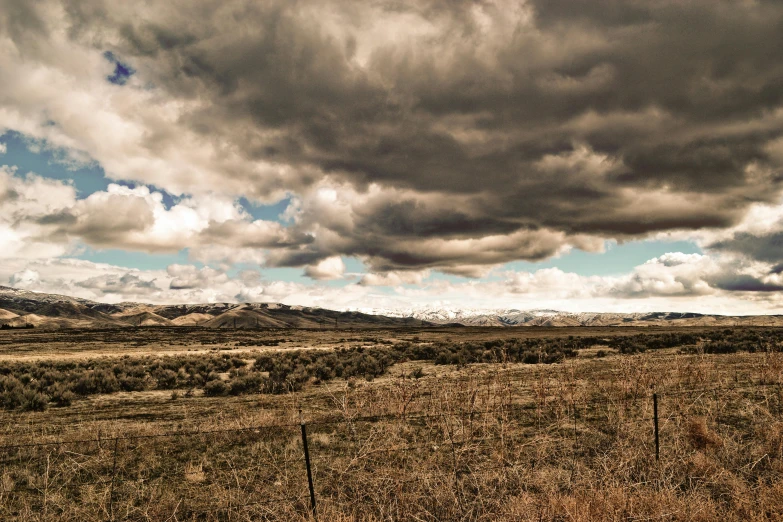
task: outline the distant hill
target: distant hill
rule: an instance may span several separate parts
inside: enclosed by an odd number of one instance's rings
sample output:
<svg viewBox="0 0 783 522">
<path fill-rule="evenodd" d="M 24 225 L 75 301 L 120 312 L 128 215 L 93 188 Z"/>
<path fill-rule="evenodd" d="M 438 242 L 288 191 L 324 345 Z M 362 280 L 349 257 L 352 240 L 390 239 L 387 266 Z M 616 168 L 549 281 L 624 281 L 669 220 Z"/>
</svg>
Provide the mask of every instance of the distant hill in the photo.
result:
<svg viewBox="0 0 783 522">
<path fill-rule="evenodd" d="M 71 328 L 104 328 L 138 326 L 158 326 L 165 327 L 188 326 L 202 326 L 208 328 L 319 328 L 352 327 L 359 328 L 388 327 L 433 326 L 432 323 L 409 317 L 389 317 L 352 311 L 344 312 L 311 307 L 290 306 L 276 303 L 214 303 L 187 305 L 156 305 L 132 302 L 109 304 L 61 295 L 35 292 L 0 286 L 0 324 L 18 327 L 30 324 L 38 328 L 50 329 Z"/>
<path fill-rule="evenodd" d="M 109 304 L 61 295 L 41 293 L 0 286 L 0 324 L 18 327 L 29 325 L 46 329 L 69 328 L 104 328 L 138 326 L 157 326 L 161 327 L 198 326 L 209 328 L 319 328 L 352 327 L 358 328 L 431 326 L 550 327 L 603 326 L 783 326 L 783 316 L 729 316 L 689 313 L 660 312 L 644 313 L 574 313 L 551 310 L 520 310 L 516 309 L 488 310 L 426 308 L 409 310 L 367 309 L 352 311 L 339 311 L 310 307 L 292 306 L 274 303 L 220 303 L 161 305 L 129 302 Z"/>
</svg>

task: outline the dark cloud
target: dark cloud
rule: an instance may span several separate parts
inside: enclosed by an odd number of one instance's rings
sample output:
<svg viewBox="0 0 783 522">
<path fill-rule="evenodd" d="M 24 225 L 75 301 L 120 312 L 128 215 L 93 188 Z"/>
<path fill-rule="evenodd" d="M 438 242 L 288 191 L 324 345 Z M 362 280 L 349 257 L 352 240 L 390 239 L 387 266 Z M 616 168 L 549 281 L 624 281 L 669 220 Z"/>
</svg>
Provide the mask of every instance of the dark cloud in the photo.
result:
<svg viewBox="0 0 783 522">
<path fill-rule="evenodd" d="M 15 201 L 20 198 L 20 194 L 16 190 L 8 188 L 0 192 L 0 203 L 3 203 Z"/>
<path fill-rule="evenodd" d="M 37 223 L 41 225 L 57 225 L 66 226 L 75 224 L 78 220 L 78 219 L 73 213 L 68 210 L 61 210 L 55 213 L 45 215 L 37 219 Z"/>
<path fill-rule="evenodd" d="M 519 229 L 519 224 L 511 219 L 504 221 L 502 217 L 495 217 L 482 212 L 469 215 L 476 210 L 458 208 L 464 203 L 445 195 L 439 205 L 431 205 L 411 199 L 403 201 L 387 201 L 377 205 L 362 209 L 356 224 L 360 232 L 368 237 L 394 235 L 404 237 L 429 238 L 438 237 L 446 238 L 463 237 L 476 237 L 477 233 L 481 235 L 496 234 L 510 234 Z"/>
<path fill-rule="evenodd" d="M 783 291 L 783 285 L 765 282 L 751 276 L 739 274 L 720 279 L 714 282 L 715 287 L 723 290 L 741 292 L 778 292 Z"/>
<path fill-rule="evenodd" d="M 229 1 L 168 2 L 137 9 L 99 0 L 64 1 L 72 40 L 129 58 L 159 94 L 189 105 L 176 123 L 213 145 L 225 180 L 242 180 L 246 196 L 263 197 L 278 189 L 303 194 L 327 178 L 362 194 L 376 185 L 387 191 L 406 191 L 403 199 L 355 203 L 344 221 L 314 217 L 286 238 L 264 235 L 246 244 L 273 249 L 270 264 L 308 266 L 338 254 L 363 256 L 377 269 L 445 269 L 551 256 L 580 236 L 627 239 L 665 230 L 729 226 L 737 222 L 752 203 L 773 201 L 781 194 L 781 164 L 769 151 L 769 143 L 783 135 L 783 79 L 783 6 L 780 2 L 539 0 L 526 3 L 450 2 L 273 2 Z M 275 179 L 220 155 L 232 153 L 247 161 L 286 166 L 286 174 Z M 145 146 L 155 152 L 180 139 L 173 129 L 147 132 Z M 8 2 L 16 6 L 5 19 L 44 28 L 26 2 Z M 477 242 L 496 236 L 508 239 L 487 249 Z M 472 248 L 437 241 L 477 241 Z M 330 238 L 313 240 L 316 225 Z"/>
<path fill-rule="evenodd" d="M 200 233 L 200 239 L 203 243 L 264 249 L 275 249 L 295 247 L 312 243 L 314 239 L 312 236 L 293 230 L 286 229 L 275 222 L 262 221 L 250 222 L 238 220 L 229 220 L 218 223 L 212 221 L 208 227 Z"/>
<path fill-rule="evenodd" d="M 708 248 L 712 250 L 730 252 L 747 256 L 757 260 L 779 265 L 783 260 L 783 232 L 776 232 L 765 235 L 755 235 L 744 232 L 739 232 L 734 234 L 732 238 L 710 244 Z M 777 273 L 774 268 L 772 273 Z"/>
</svg>

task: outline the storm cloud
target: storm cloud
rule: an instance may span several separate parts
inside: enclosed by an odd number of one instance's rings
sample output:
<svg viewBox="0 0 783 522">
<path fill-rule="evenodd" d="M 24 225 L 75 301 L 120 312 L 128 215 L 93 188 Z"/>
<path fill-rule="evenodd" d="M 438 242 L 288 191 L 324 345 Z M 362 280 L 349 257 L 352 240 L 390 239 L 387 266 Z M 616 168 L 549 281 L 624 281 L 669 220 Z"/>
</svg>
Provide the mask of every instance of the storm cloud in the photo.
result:
<svg viewBox="0 0 783 522">
<path fill-rule="evenodd" d="M 2 50 L 0 112 L 32 136 L 80 151 L 103 165 L 110 177 L 152 184 L 180 196 L 246 198 L 263 203 L 292 198 L 287 230 L 244 218 L 211 222 L 199 230 L 200 243 L 238 238 L 236 248 L 263 249 L 268 266 L 305 266 L 318 278 L 336 277 L 340 271 L 322 264 L 341 255 L 359 257 L 378 274 L 432 269 L 477 276 L 493 266 L 518 259 L 539 260 L 576 248 L 597 252 L 608 239 L 627 240 L 667 231 L 729 228 L 739 223 L 752 205 L 778 202 L 783 188 L 783 154 L 779 153 L 783 127 L 783 6 L 780 2 L 532 0 L 527 2 L 327 1 L 268 2 L 200 0 L 120 3 L 101 0 L 45 1 L 3 0 L 0 18 Z M 23 77 L 38 69 L 61 73 L 72 89 L 97 92 L 103 112 L 93 114 L 88 100 L 81 115 L 69 111 L 55 92 L 31 100 Z M 61 225 L 70 233 L 93 238 L 93 244 L 109 245 L 153 224 L 153 217 L 135 199 L 137 220 L 129 224 L 83 217 Z M 92 58 L 85 63 L 61 62 L 52 48 L 61 44 Z M 80 130 L 90 124 L 117 132 L 99 139 Z M 722 285 L 725 289 L 769 290 L 740 280 Z M 127 71 L 120 82 L 108 82 L 118 63 Z"/>
</svg>

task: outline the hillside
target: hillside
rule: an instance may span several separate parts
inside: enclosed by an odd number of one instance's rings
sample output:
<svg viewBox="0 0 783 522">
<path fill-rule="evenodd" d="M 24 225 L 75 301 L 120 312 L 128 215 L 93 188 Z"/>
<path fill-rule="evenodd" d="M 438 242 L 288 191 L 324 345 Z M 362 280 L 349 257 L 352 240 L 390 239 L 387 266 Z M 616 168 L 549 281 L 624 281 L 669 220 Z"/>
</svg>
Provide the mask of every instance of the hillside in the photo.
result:
<svg viewBox="0 0 783 522">
<path fill-rule="evenodd" d="M 139 326 L 175 327 L 180 326 L 201 326 L 207 328 L 301 328 L 352 327 L 357 328 L 431 326 L 530 327 L 631 326 L 783 326 L 783 316 L 728 316 L 692 313 L 659 312 L 643 313 L 575 313 L 552 310 L 528 310 L 508 309 L 496 310 L 423 308 L 405 310 L 383 309 L 370 309 L 343 311 L 269 303 L 216 303 L 161 305 L 129 302 L 109 304 L 61 295 L 40 293 L 0 286 L 0 324 L 21 327 L 29 324 L 43 329 L 74 328 L 109 328 Z"/>
<path fill-rule="evenodd" d="M 339 326 L 361 328 L 386 327 L 426 326 L 433 324 L 409 317 L 388 317 L 357 312 L 345 312 L 272 303 L 209 303 L 189 305 L 156 305 L 132 302 L 109 304 L 61 295 L 40 293 L 0 286 L 0 323 L 15 327 L 29 325 L 45 329 L 78 328 L 110 328 L 140 326 L 174 327 L 179 326 L 202 326 L 208 328 L 318 328 Z"/>
</svg>

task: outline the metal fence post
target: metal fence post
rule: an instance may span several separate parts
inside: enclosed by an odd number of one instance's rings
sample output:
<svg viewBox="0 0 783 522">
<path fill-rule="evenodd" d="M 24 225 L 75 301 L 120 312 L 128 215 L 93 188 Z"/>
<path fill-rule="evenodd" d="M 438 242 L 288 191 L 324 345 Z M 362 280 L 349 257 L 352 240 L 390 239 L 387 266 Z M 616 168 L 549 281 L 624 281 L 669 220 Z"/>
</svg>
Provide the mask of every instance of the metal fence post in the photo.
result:
<svg viewBox="0 0 783 522">
<path fill-rule="evenodd" d="M 112 475 L 110 488 L 109 507 L 110 520 L 113 522 L 115 519 L 113 506 L 114 494 L 115 481 L 116 475 L 117 461 L 118 445 L 119 437 L 115 437 L 114 443 L 113 460 Z"/>
<path fill-rule="evenodd" d="M 303 444 L 305 461 L 307 474 L 310 497 L 310 505 L 313 518 L 317 521 L 316 501 L 312 475 L 310 459 L 307 438 L 306 425 L 302 416 L 301 408 L 300 411 L 300 423 L 302 440 Z"/>
<path fill-rule="evenodd" d="M 655 438 L 655 451 L 656 461 L 658 461 L 660 456 L 659 435 L 659 430 L 658 407 L 658 400 L 657 393 L 654 393 L 653 396 L 654 432 Z"/>
</svg>

